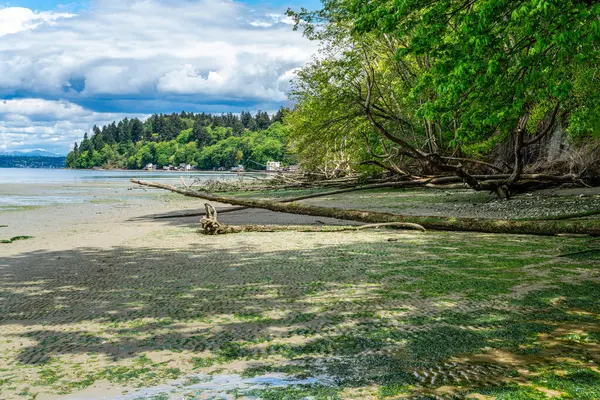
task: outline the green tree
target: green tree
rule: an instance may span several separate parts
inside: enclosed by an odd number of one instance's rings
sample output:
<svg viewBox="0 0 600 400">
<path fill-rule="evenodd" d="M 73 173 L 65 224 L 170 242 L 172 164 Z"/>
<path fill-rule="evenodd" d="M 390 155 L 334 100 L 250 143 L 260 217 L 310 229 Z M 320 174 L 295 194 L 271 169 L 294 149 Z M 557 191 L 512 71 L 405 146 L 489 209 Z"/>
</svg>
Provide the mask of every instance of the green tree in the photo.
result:
<svg viewBox="0 0 600 400">
<path fill-rule="evenodd" d="M 583 110 L 593 106 L 578 95 L 578 83 L 587 70 L 599 70 L 600 5 L 596 2 L 572 0 L 406 0 L 399 2 L 387 0 L 338 0 L 324 2 L 322 11 L 290 13 L 307 36 L 323 43 L 320 57 L 300 71 L 294 92 L 298 106 L 287 120 L 291 125 L 296 148 L 316 168 L 330 168 L 321 162 L 338 158 L 337 167 L 343 166 L 344 157 L 351 163 L 377 165 L 396 173 L 451 172 L 458 174 L 473 187 L 481 188 L 480 183 L 469 174 L 463 164 L 478 165 L 502 143 L 514 143 L 511 183 L 523 172 L 525 149 L 543 139 L 558 120 L 569 119 L 574 127 L 572 115 L 591 119 Z M 595 123 L 583 124 L 582 130 L 594 131 Z"/>
<path fill-rule="evenodd" d="M 201 121 L 195 121 L 193 128 L 192 135 L 196 140 L 199 148 L 206 146 L 210 143 L 212 138 L 208 129 Z"/>
<path fill-rule="evenodd" d="M 144 139 L 144 128 L 143 123 L 138 119 L 136 118 L 131 120 L 130 129 L 131 134 L 131 138 L 135 143 Z"/>
</svg>

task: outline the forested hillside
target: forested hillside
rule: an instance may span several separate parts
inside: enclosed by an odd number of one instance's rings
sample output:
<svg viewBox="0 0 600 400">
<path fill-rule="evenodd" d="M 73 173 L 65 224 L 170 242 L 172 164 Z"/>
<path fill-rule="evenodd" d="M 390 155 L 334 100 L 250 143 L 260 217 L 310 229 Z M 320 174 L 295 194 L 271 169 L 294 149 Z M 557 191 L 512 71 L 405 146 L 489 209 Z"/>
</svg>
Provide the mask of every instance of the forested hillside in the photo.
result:
<svg viewBox="0 0 600 400">
<path fill-rule="evenodd" d="M 456 175 L 477 190 L 512 187 L 526 172 L 572 174 L 574 179 L 598 179 L 600 166 L 600 4 L 594 1 L 572 0 L 407 0 L 401 1 L 325 0 L 320 11 L 287 12 L 307 37 L 322 44 L 319 56 L 300 71 L 293 94 L 296 104 L 295 110 L 287 119 L 302 166 L 334 176 L 359 168 L 384 170 L 407 177 L 440 174 Z M 476 178 L 475 174 L 497 174 L 506 176 L 496 179 Z"/>
<path fill-rule="evenodd" d="M 247 112 L 242 112 L 239 116 L 231 114 L 215 115 L 202 113 L 156 114 L 143 122 L 138 119 L 126 119 L 106 125 L 101 128 L 94 126 L 91 136 L 86 133 L 82 141 L 74 144 L 74 150 L 67 155 L 67 166 L 71 168 L 90 168 L 94 167 L 140 169 L 150 163 L 158 165 L 159 168 L 168 165 L 190 164 L 201 169 L 226 168 L 241 164 L 247 165 L 251 168 L 258 169 L 269 160 L 290 162 L 286 149 L 287 135 L 282 123 L 285 110 L 281 109 L 271 117 L 265 112 L 260 111 L 254 116 Z"/>
<path fill-rule="evenodd" d="M 34 156 L 20 155 L 16 156 L 10 155 L 0 155 L 0 168 L 65 168 L 65 157 L 56 157 Z"/>
</svg>

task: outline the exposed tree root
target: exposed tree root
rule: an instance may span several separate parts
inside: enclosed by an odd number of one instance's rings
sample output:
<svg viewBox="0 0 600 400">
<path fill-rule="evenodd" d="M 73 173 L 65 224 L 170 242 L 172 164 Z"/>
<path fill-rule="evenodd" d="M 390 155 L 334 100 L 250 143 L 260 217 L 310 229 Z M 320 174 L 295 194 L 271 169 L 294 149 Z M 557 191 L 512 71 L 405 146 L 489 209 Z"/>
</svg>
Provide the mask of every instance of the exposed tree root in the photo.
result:
<svg viewBox="0 0 600 400">
<path fill-rule="evenodd" d="M 206 215 L 202 218 L 200 222 L 202 231 L 206 234 L 210 234 L 212 235 L 222 233 L 224 226 L 218 222 L 217 217 L 217 212 L 215 208 L 211 205 L 209 203 L 205 203 Z"/>
<path fill-rule="evenodd" d="M 600 221 L 589 220 L 575 221 L 521 221 L 501 219 L 485 219 L 442 217 L 426 217 L 408 216 L 385 213 L 322 207 L 296 203 L 281 203 L 281 202 L 224 197 L 182 189 L 170 185 L 134 179 L 130 179 L 133 183 L 167 190 L 191 197 L 201 198 L 210 201 L 248 207 L 265 209 L 278 212 L 333 218 L 376 224 L 392 222 L 397 222 L 418 224 L 429 230 L 471 231 L 489 233 L 530 234 L 541 235 L 572 234 L 584 234 L 596 236 L 600 236 Z"/>
</svg>

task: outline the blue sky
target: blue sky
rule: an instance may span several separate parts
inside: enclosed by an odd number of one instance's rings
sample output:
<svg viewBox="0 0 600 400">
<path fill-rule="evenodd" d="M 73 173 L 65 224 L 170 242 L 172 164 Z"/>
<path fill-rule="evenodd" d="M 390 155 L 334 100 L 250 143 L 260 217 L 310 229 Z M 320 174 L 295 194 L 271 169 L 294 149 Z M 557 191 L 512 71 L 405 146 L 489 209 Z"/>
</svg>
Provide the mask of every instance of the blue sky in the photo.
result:
<svg viewBox="0 0 600 400">
<path fill-rule="evenodd" d="M 272 111 L 289 103 L 287 96 L 295 71 L 307 62 L 317 50 L 317 43 L 310 42 L 292 30 L 291 22 L 283 13 L 288 8 L 318 8 L 318 2 L 248 0 L 244 2 L 227 0 L 88 0 L 84 1 L 0 0 L 0 152 L 41 148 L 63 154 L 95 124 L 102 125 L 128 116 L 144 118 L 153 113 L 188 111 L 216 113 L 265 110 Z"/>
<path fill-rule="evenodd" d="M 66 9 L 72 11 L 76 11 L 90 6 L 92 2 L 91 0 L 86 0 L 72 1 L 66 0 L 62 1 L 50 0 L 6 0 L 0 1 L 0 5 L 16 7 L 26 7 L 35 10 L 46 11 L 60 9 Z M 321 2 L 312 0 L 308 1 L 296 0 L 270 0 L 266 1 L 258 0 L 245 0 L 244 3 L 251 5 L 257 5 L 271 7 L 281 7 L 285 8 L 290 7 L 295 8 L 304 7 L 310 9 L 318 8 Z"/>
</svg>

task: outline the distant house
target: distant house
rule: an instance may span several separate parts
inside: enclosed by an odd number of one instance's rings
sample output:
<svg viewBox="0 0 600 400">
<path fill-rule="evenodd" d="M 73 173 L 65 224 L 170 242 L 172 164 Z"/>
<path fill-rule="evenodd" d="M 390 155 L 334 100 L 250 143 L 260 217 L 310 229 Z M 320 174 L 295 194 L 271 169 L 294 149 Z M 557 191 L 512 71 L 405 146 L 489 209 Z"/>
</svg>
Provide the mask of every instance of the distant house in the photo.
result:
<svg viewBox="0 0 600 400">
<path fill-rule="evenodd" d="M 179 170 L 182 171 L 190 171 L 194 169 L 194 168 L 191 164 L 181 163 L 179 166 Z"/>
<path fill-rule="evenodd" d="M 150 171 L 156 169 L 156 168 L 152 163 L 148 163 L 144 168 L 144 170 L 146 170 Z"/>
<path fill-rule="evenodd" d="M 239 166 L 232 167 L 231 170 L 233 172 L 244 172 L 244 170 L 245 170 L 243 165 L 237 165 Z"/>
<path fill-rule="evenodd" d="M 268 161 L 266 164 L 266 170 L 269 171 L 278 171 L 281 167 L 281 163 L 277 161 Z"/>
</svg>

